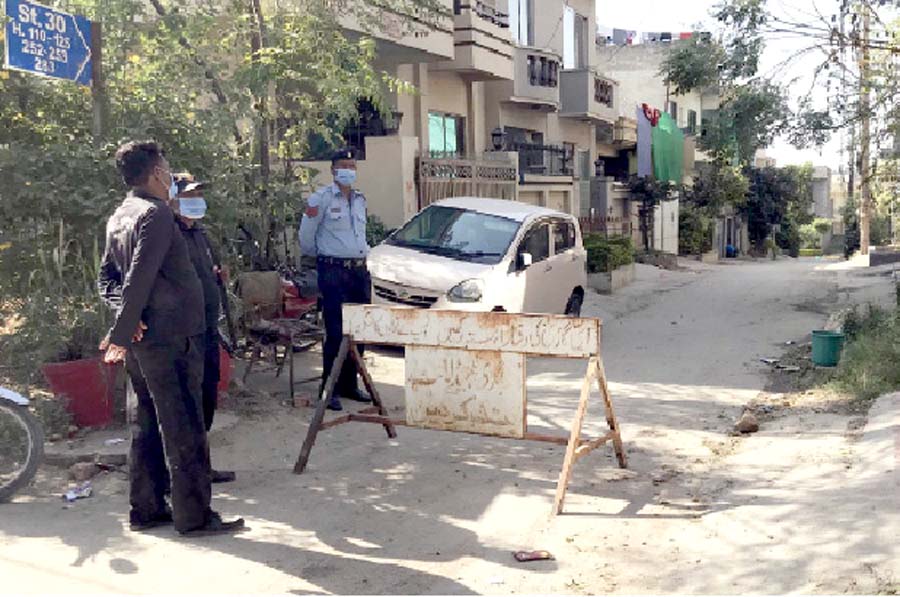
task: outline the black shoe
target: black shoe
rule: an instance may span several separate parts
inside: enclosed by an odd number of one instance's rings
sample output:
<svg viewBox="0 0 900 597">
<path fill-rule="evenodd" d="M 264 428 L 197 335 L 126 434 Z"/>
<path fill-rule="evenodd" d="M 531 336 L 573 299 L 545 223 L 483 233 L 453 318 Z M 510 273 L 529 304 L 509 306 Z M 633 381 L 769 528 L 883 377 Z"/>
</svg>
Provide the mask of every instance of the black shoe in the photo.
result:
<svg viewBox="0 0 900 597">
<path fill-rule="evenodd" d="M 225 483 L 232 482 L 236 480 L 236 476 L 235 472 L 231 471 L 218 471 L 214 469 L 211 472 L 211 483 Z"/>
<path fill-rule="evenodd" d="M 329 400 L 326 409 L 334 411 L 342 411 L 343 409 L 342 405 L 338 397 L 332 396 Z"/>
<path fill-rule="evenodd" d="M 138 518 L 133 512 L 130 515 L 130 530 L 138 532 L 168 525 L 173 523 L 173 517 L 171 511 L 167 509 L 163 512 L 151 517 L 147 519 Z"/>
<path fill-rule="evenodd" d="M 341 398 L 363 403 L 372 403 L 372 398 L 368 394 L 362 391 L 357 389 L 347 393 L 340 394 Z"/>
<path fill-rule="evenodd" d="M 245 526 L 245 522 L 243 518 L 239 518 L 235 520 L 226 522 L 222 520 L 218 513 L 211 512 L 205 525 L 185 531 L 181 531 L 180 534 L 185 537 L 199 537 L 228 534 L 232 534 L 243 530 Z"/>
</svg>

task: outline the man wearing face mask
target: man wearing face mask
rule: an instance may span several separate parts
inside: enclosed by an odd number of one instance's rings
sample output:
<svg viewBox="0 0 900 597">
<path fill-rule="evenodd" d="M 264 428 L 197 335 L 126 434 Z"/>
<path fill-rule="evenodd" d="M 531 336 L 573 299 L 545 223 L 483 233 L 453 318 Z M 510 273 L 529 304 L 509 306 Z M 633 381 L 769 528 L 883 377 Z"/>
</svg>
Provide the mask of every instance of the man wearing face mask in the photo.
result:
<svg viewBox="0 0 900 597">
<path fill-rule="evenodd" d="M 354 152 L 346 149 L 335 153 L 331 159 L 334 183 L 320 189 L 309 198 L 299 231 L 301 249 L 304 257 L 315 257 L 317 262 L 318 284 L 322 299 L 322 307 L 325 326 L 325 338 L 323 350 L 323 383 L 328 377 L 338 353 L 342 338 L 342 304 L 368 304 L 371 300 L 371 282 L 366 263 L 369 248 L 366 239 L 367 210 L 365 196 L 354 188 L 356 180 L 356 164 Z M 370 402 L 371 398 L 359 389 L 357 369 L 352 360 L 348 359 L 343 366 L 333 394 L 329 399 L 328 409 L 342 411 L 340 397 L 361 402 Z"/>
<path fill-rule="evenodd" d="M 218 330 L 221 296 L 219 288 L 221 266 L 203 227 L 199 223 L 206 216 L 207 205 L 203 195 L 205 184 L 194 180 L 189 174 L 180 174 L 175 177 L 178 190 L 178 198 L 172 202 L 172 207 L 178 218 L 179 227 L 187 245 L 188 253 L 203 287 L 206 326 L 203 345 L 203 355 L 202 405 L 206 432 L 210 432 L 218 399 L 218 386 L 220 375 L 220 339 Z M 235 472 L 211 469 L 211 483 L 222 483 L 235 481 Z"/>
<path fill-rule="evenodd" d="M 190 536 L 230 533 L 243 528 L 243 519 L 225 522 L 210 507 L 211 495 L 209 454 L 201 404 L 202 362 L 201 348 L 205 326 L 202 287 L 169 204 L 178 192 L 166 157 L 157 142 L 127 142 L 116 152 L 116 164 L 130 192 L 107 222 L 107 243 L 99 277 L 99 290 L 106 303 L 115 311 L 115 322 L 101 346 L 106 363 L 125 361 L 136 404 L 129 405 L 132 428 L 130 464 L 130 523 L 132 530 L 142 530 L 173 523 L 179 533 Z M 171 482 L 171 510 L 166 506 L 165 493 Z"/>
</svg>

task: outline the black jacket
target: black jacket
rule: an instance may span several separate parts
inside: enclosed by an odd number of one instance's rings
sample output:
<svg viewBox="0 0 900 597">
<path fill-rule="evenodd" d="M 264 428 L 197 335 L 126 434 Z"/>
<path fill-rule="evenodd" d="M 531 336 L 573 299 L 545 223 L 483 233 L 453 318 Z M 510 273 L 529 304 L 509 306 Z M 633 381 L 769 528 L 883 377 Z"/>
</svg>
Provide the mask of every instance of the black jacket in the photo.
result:
<svg viewBox="0 0 900 597">
<path fill-rule="evenodd" d="M 205 318 L 207 330 L 217 330 L 220 311 L 221 298 L 217 275 L 213 272 L 213 267 L 218 265 L 216 256 L 204 229 L 198 224 L 188 226 L 178 219 L 178 225 L 185 239 L 189 255 L 203 287 Z"/>
<path fill-rule="evenodd" d="M 110 332 L 110 342 L 120 346 L 130 346 L 139 322 L 143 321 L 148 328 L 144 334 L 144 342 L 169 342 L 203 333 L 205 328 L 203 289 L 190 259 L 185 242 L 172 211 L 164 202 L 152 197 L 129 194 L 107 222 L 106 249 L 100 271 L 98 283 L 101 297 L 116 313 L 116 319 Z"/>
</svg>

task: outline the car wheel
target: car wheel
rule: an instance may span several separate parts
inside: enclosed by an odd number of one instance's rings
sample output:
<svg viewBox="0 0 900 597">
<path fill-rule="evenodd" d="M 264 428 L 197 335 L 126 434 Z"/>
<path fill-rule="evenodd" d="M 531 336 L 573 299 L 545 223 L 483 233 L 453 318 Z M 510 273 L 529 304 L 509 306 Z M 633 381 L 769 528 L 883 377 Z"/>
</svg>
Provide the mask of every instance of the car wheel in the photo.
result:
<svg viewBox="0 0 900 597">
<path fill-rule="evenodd" d="M 565 311 L 565 315 L 576 318 L 581 316 L 583 301 L 583 295 L 575 290 L 568 300 Z"/>
</svg>

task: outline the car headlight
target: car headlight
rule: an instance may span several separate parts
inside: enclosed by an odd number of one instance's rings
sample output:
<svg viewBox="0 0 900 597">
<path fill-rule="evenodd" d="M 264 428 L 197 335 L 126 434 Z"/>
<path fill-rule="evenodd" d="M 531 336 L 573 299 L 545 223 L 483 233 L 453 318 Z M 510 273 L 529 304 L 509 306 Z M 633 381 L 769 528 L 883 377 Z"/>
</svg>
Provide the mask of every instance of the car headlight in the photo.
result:
<svg viewBox="0 0 900 597">
<path fill-rule="evenodd" d="M 483 284 L 481 280 L 475 279 L 471 279 L 462 282 L 450 290 L 447 295 L 450 302 L 477 302 L 481 300 L 483 295 Z"/>
</svg>

